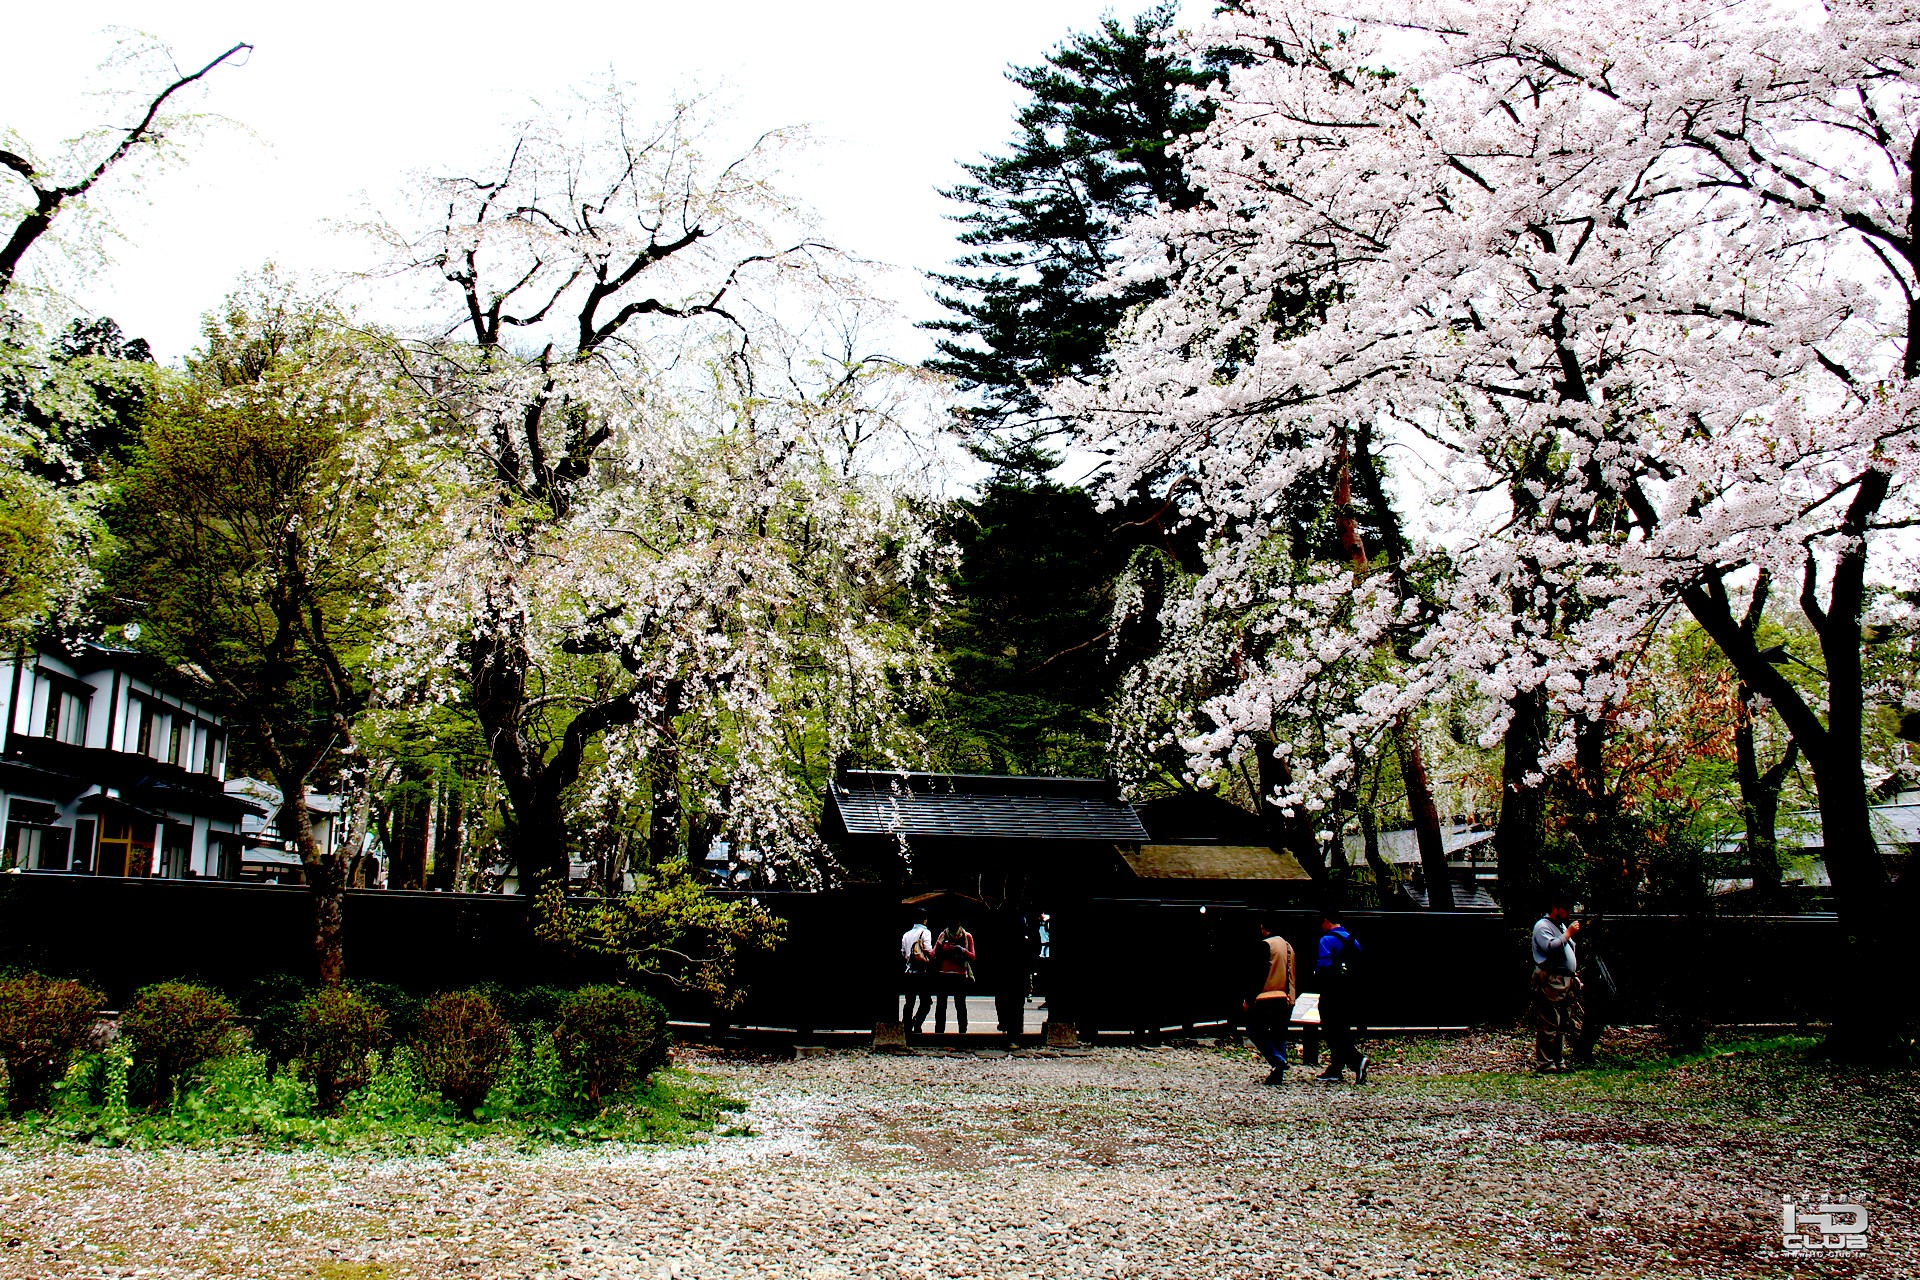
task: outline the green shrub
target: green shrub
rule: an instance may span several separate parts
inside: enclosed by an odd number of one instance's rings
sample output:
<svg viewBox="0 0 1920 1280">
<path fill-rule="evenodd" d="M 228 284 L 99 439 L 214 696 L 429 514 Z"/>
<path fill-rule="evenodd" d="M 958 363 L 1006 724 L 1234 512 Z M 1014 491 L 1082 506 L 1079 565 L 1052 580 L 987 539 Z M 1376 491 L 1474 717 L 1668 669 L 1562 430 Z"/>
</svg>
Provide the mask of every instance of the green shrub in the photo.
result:
<svg viewBox="0 0 1920 1280">
<path fill-rule="evenodd" d="M 185 1073 L 236 1048 L 235 1008 L 222 996 L 205 988 L 181 982 L 165 982 L 141 989 L 120 1017 L 120 1029 L 131 1045 L 133 1064 L 139 1075 L 139 1093 L 150 1105 L 172 1096 Z"/>
<path fill-rule="evenodd" d="M 74 1052 L 92 1040 L 99 1007 L 104 1002 L 103 994 L 80 983 L 29 973 L 0 980 L 0 1059 L 6 1064 L 6 1095 L 11 1110 L 16 1114 L 42 1106 L 52 1085 L 63 1077 Z"/>
<path fill-rule="evenodd" d="M 385 1030 L 388 1037 L 395 1042 L 406 1042 L 414 1037 L 424 1005 L 423 999 L 394 984 L 357 980 L 351 980 L 346 985 L 381 1009 L 385 1016 Z"/>
<path fill-rule="evenodd" d="M 472 1118 L 501 1075 L 512 1049 L 509 1024 L 485 993 L 470 991 L 439 993 L 426 1001 L 419 1015 L 412 1040 L 415 1061 L 423 1083 L 454 1104 L 465 1117 Z"/>
<path fill-rule="evenodd" d="M 253 1019 L 253 1047 L 263 1053 L 272 1067 L 287 1063 L 299 1057 L 300 1035 L 300 1013 L 302 1002 L 314 991 L 311 984 L 293 975 L 279 973 L 262 976 L 245 985 L 238 993 L 238 1005 L 242 1014 Z"/>
<path fill-rule="evenodd" d="M 327 986 L 308 996 L 299 1006 L 298 1028 L 300 1073 L 314 1087 L 317 1110 L 327 1114 L 335 1110 L 346 1095 L 366 1085 L 372 1069 L 371 1056 L 385 1038 L 386 1014 L 378 1005 L 361 993 L 345 986 Z"/>
<path fill-rule="evenodd" d="M 606 1094 L 624 1091 L 643 1081 L 667 1064 L 670 1042 L 665 1010 L 658 1002 L 638 992 L 611 986 L 588 986 L 570 994 L 560 1003 L 554 1037 L 562 1064 L 581 1079 L 589 1101 L 598 1106 Z"/>
<path fill-rule="evenodd" d="M 558 1022 L 560 1006 L 571 993 L 567 988 L 553 986 L 533 986 L 522 989 L 505 990 L 495 997 L 496 1004 L 512 1025 L 519 1026 L 537 1025 L 548 1029 Z"/>
</svg>

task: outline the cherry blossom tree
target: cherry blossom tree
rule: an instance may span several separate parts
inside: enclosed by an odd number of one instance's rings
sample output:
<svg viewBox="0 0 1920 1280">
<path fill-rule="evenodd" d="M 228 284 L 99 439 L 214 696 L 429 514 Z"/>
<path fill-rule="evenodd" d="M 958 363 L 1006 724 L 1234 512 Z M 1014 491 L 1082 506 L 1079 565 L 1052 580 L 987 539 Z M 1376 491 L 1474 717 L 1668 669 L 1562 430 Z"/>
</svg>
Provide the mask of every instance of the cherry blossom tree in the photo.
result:
<svg viewBox="0 0 1920 1280">
<path fill-rule="evenodd" d="M 645 796 L 653 857 L 668 858 L 697 826 L 810 874 L 812 793 L 843 750 L 894 759 L 904 709 L 927 674 L 927 649 L 900 597 L 924 592 L 935 547 L 894 474 L 920 377 L 860 350 L 856 282 L 770 182 L 782 135 L 768 134 L 732 162 L 714 165 L 702 154 L 702 107 L 682 105 L 659 127 L 642 126 L 618 88 L 526 125 L 493 170 L 428 182 L 429 230 L 388 230 L 398 269 L 429 282 L 452 304 L 457 322 L 410 347 L 408 362 L 425 402 L 442 509 L 409 558 L 386 662 L 395 687 L 466 699 L 477 715 L 505 796 L 503 851 L 530 893 L 567 878 L 572 815 L 604 807 L 610 791 Z"/>
<path fill-rule="evenodd" d="M 1429 473 L 1427 522 L 1458 570 L 1412 655 L 1418 661 L 1375 700 L 1380 727 L 1446 682 L 1463 682 L 1485 701 L 1485 738 L 1506 753 L 1500 858 L 1510 897 L 1533 891 L 1524 861 L 1538 834 L 1540 785 L 1552 770 L 1589 771 L 1636 648 L 1678 608 L 1690 612 L 1791 730 L 1816 779 L 1835 889 L 1859 936 L 1875 934 L 1887 872 L 1872 843 L 1861 759 L 1863 613 L 1873 576 L 1892 573 L 1886 536 L 1914 519 L 1904 479 L 1912 471 L 1915 257 L 1912 238 L 1915 28 L 1907 15 L 1864 3 L 1801 9 L 1697 4 L 1584 8 L 1513 0 L 1493 4 L 1403 3 L 1360 18 L 1309 6 L 1236 5 L 1190 37 L 1195 48 L 1233 48 L 1240 64 L 1213 89 L 1215 123 L 1182 152 L 1203 204 L 1142 221 L 1115 287 L 1149 276 L 1170 284 L 1124 334 L 1111 376 L 1056 393 L 1111 455 L 1115 490 L 1169 469 L 1183 478 L 1189 513 L 1246 537 L 1304 473 L 1325 465 L 1350 423 L 1373 421 Z M 1759 579 L 1794 584 L 1826 659 L 1826 707 L 1810 704 L 1753 644 L 1739 612 Z"/>
</svg>

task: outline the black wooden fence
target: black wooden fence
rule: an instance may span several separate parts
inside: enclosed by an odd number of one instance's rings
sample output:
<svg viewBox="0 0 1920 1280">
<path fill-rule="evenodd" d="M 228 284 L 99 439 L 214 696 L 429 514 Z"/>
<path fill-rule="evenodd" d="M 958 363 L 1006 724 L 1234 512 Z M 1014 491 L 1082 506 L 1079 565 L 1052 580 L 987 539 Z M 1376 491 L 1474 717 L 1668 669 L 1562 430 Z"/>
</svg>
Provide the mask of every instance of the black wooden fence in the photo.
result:
<svg viewBox="0 0 1920 1280">
<path fill-rule="evenodd" d="M 193 881 L 35 874 L 0 875 L 0 963 L 84 977 L 119 1001 L 145 983 L 183 976 L 233 989 L 262 974 L 311 970 L 311 906 L 304 888 Z M 1242 904 L 1095 899 L 1057 909 L 1047 990 L 1054 1016 L 1092 1031 L 1156 1031 L 1228 1018 L 1258 954 L 1253 910 Z M 1688 1008 L 1719 1022 L 1820 1022 L 1830 1014 L 1825 997 L 1839 965 L 1840 931 L 1832 916 L 1686 918 L 1625 915 L 1600 922 L 1583 941 L 1615 973 L 1621 994 L 1615 1021 L 1641 1021 Z M 617 974 L 609 963 L 569 955 L 537 940 L 526 900 L 511 897 L 370 890 L 347 893 L 345 946 L 349 976 L 425 991 L 489 982 L 570 984 Z M 892 1004 L 898 980 L 897 940 L 907 920 L 895 897 L 880 890 L 847 889 L 815 894 L 762 894 L 762 902 L 788 922 L 787 943 L 751 966 L 747 1004 L 723 1018 L 731 1024 L 808 1031 L 870 1028 Z M 1527 966 L 1524 936 L 1494 915 L 1353 912 L 1348 923 L 1369 954 L 1370 1022 L 1384 1027 L 1511 1023 L 1523 1004 Z M 1276 919 L 1309 964 L 1319 925 L 1310 912 L 1281 912 Z M 714 1010 L 664 990 L 676 1016 L 705 1023 L 723 1019 Z M 991 928 L 982 928 L 982 972 L 989 972 Z"/>
</svg>

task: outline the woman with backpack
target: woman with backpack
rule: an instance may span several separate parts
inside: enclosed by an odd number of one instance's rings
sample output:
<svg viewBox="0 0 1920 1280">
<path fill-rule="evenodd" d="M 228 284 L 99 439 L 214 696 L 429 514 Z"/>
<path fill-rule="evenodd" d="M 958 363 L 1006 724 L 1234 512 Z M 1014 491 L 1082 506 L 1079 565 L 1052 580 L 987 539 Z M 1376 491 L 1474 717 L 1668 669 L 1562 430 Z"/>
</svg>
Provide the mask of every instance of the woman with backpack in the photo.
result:
<svg viewBox="0 0 1920 1280">
<path fill-rule="evenodd" d="M 948 997 L 953 997 L 958 1031 L 963 1035 L 968 1030 L 967 992 L 974 982 L 975 940 L 957 917 L 939 936 L 934 947 L 934 977 L 936 996 L 935 1012 L 936 1034 L 944 1034 Z"/>
</svg>

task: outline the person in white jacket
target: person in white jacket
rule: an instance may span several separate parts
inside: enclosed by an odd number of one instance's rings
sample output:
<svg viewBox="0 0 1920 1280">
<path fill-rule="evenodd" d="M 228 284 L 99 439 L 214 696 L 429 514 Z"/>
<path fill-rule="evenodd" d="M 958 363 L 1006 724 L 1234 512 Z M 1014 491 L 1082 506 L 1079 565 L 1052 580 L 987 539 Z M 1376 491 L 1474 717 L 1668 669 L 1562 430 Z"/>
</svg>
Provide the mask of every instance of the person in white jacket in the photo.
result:
<svg viewBox="0 0 1920 1280">
<path fill-rule="evenodd" d="M 907 1031 L 917 1033 L 921 1031 L 932 1004 L 932 987 L 931 976 L 934 941 L 926 912 L 920 912 L 902 937 L 900 946 L 903 971 L 902 1023 Z"/>
</svg>

